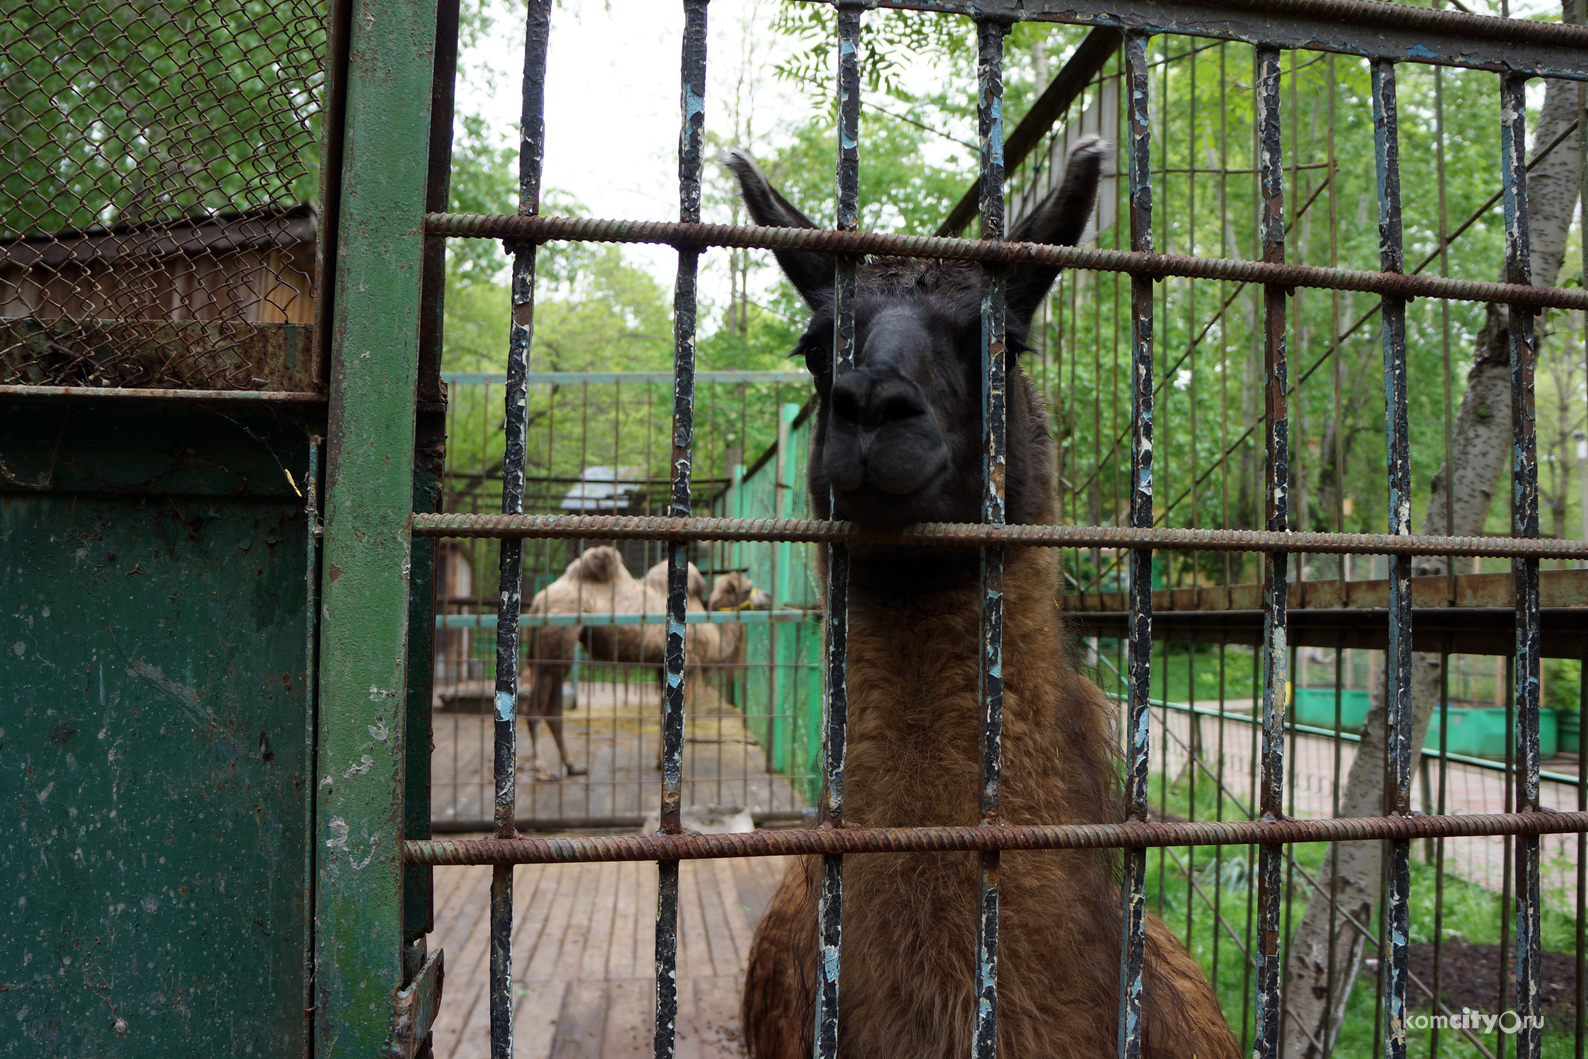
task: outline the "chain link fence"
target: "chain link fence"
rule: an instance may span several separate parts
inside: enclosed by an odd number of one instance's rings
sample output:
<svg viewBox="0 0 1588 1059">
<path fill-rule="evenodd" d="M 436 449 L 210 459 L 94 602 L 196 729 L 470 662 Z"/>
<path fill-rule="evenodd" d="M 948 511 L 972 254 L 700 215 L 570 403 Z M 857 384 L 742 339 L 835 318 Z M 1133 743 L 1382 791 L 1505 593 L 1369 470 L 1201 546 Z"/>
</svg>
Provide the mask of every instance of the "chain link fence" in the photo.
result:
<svg viewBox="0 0 1588 1059">
<path fill-rule="evenodd" d="M 204 0 L 98 0 L 56 5 L 0 0 L 0 384 L 217 390 L 314 390 L 319 373 L 306 326 L 312 322 L 327 26 L 322 5 L 305 0 L 209 3 Z"/>
</svg>

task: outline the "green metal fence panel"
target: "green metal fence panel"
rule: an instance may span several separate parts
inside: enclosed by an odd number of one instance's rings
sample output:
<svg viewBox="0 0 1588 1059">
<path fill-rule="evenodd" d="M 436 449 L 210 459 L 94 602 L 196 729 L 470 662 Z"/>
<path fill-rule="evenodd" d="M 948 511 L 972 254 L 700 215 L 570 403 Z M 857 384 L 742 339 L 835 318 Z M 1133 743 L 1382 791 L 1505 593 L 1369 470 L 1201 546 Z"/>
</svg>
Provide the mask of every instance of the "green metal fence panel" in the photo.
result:
<svg viewBox="0 0 1588 1059">
<path fill-rule="evenodd" d="M 351 20 L 337 262 L 334 293 L 321 641 L 316 913 L 316 1054 L 322 1057 L 372 1055 L 387 1046 L 394 1029 L 394 994 L 403 983 L 401 840 L 404 820 L 407 649 L 410 546 L 408 523 L 413 501 L 416 388 L 427 154 L 416 146 L 428 142 L 436 16 L 434 2 L 360 8 Z"/>
<path fill-rule="evenodd" d="M 92 398 L 0 398 L 0 600 L 0 874 L 8 894 L 1 922 L 0 1039 L 36 1055 L 301 1055 L 307 1052 L 308 961 L 307 798 L 312 787 L 308 634 L 311 544 L 301 491 L 309 476 L 309 412 L 168 404 Z"/>
<path fill-rule="evenodd" d="M 730 544 L 729 565 L 747 570 L 753 583 L 767 587 L 773 610 L 795 609 L 809 612 L 809 620 L 748 626 L 744 654 L 750 672 L 767 677 L 747 680 L 746 723 L 765 750 L 771 771 L 805 778 L 805 798 L 815 801 L 821 758 L 821 599 L 814 562 L 814 544 L 780 542 L 769 544 Z M 724 514 L 739 518 L 808 517 L 805 475 L 809 443 L 808 422 L 797 403 L 779 407 L 778 444 L 754 468 L 739 473 L 721 501 Z"/>
</svg>

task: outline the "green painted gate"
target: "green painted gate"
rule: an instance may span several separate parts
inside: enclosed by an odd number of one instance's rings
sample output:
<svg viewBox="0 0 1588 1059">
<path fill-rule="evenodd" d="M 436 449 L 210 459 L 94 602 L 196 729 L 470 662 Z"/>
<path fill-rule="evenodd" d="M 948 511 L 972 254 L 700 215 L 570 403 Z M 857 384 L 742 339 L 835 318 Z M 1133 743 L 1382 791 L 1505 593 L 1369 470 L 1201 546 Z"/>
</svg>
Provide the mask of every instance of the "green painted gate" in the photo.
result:
<svg viewBox="0 0 1588 1059">
<path fill-rule="evenodd" d="M 425 953 L 429 869 L 401 867 L 400 839 L 427 833 L 429 710 L 428 666 L 406 667 L 407 650 L 429 653 L 429 549 L 409 541 L 409 512 L 433 502 L 440 404 L 432 297 L 421 312 L 422 212 L 445 205 L 445 138 L 436 165 L 424 150 L 433 109 L 448 128 L 457 3 L 352 4 L 343 0 L 141 4 L 94 0 L 0 10 L 0 152 L 0 672 L 0 1055 L 409 1055 L 422 1051 L 441 983 L 440 954 Z M 424 603 L 410 643 L 409 584 Z"/>
</svg>

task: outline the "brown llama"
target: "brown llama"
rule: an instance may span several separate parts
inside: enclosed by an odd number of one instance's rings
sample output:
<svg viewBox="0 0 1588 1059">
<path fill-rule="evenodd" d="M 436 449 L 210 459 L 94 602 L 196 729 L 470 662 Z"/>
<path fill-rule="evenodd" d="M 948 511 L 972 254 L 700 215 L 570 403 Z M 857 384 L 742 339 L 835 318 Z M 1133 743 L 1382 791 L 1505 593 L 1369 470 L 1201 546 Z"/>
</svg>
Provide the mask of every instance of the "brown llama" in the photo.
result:
<svg viewBox="0 0 1588 1059">
<path fill-rule="evenodd" d="M 807 476 L 814 517 L 848 519 L 866 529 L 887 530 L 922 521 L 980 522 L 981 466 L 980 268 L 964 263 L 875 257 L 859 267 L 854 370 L 833 379 L 833 257 L 781 250 L 775 256 L 814 315 L 798 344 L 819 393 Z M 979 567 L 976 547 L 890 547 L 853 545 L 848 596 L 846 823 L 869 827 L 979 824 Z M 845 858 L 839 1026 L 841 1056 L 958 1057 L 970 1048 L 974 1021 L 979 879 L 977 854 L 854 854 Z M 1116 1054 L 1122 902 L 1118 857 L 1109 851 L 1053 850 L 1002 854 L 998 1048 L 1004 1059 L 1099 1059 Z M 1058 550 L 1010 546 L 1005 557 L 1002 819 L 1011 823 L 1083 823 L 1124 819 L 1115 732 L 1118 714 L 1093 683 L 1075 673 L 1062 613 Z M 817 972 L 817 859 L 805 857 L 790 869 L 756 929 L 740 1012 L 751 1059 L 800 1059 L 811 1054 Z M 1237 1047 L 1213 991 L 1194 959 L 1158 918 L 1147 917 L 1142 1054 L 1152 1059 L 1236 1059 Z M 1008 376 L 1006 511 L 1010 524 L 1055 523 L 1054 456 L 1046 405 L 1017 367 Z M 1083 231 L 1108 147 L 1091 138 L 1075 146 L 1061 185 L 1010 236 L 1017 241 L 1072 245 Z M 1007 270 L 1007 348 L 1017 353 L 1058 270 L 1024 264 Z M 756 224 L 816 227 L 771 186 L 747 156 L 726 156 Z"/>
</svg>

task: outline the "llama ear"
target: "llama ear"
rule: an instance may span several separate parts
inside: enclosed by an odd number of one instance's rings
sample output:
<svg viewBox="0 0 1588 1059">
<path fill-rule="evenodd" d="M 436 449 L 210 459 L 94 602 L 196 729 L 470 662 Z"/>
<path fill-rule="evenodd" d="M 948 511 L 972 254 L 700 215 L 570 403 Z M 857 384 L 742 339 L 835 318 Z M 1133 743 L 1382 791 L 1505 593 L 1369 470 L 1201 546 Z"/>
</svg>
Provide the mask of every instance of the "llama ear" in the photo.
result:
<svg viewBox="0 0 1588 1059">
<path fill-rule="evenodd" d="M 1079 140 L 1071 151 L 1062 182 L 1009 234 L 1010 241 L 1074 246 L 1084 232 L 1092 211 L 1103 166 L 1110 152 L 1109 143 L 1092 135 Z M 1009 270 L 1007 285 L 1007 308 L 1010 316 L 1028 322 L 1058 275 L 1059 269 L 1051 266 L 1029 266 Z"/>
<path fill-rule="evenodd" d="M 722 162 L 739 181 L 742 195 L 752 219 L 759 225 L 772 227 L 815 228 L 819 227 L 785 199 L 768 181 L 748 155 L 737 149 L 724 153 Z M 778 250 L 773 252 L 782 269 L 811 309 L 818 309 L 830 302 L 835 264 L 833 255 L 811 252 Z"/>
</svg>

